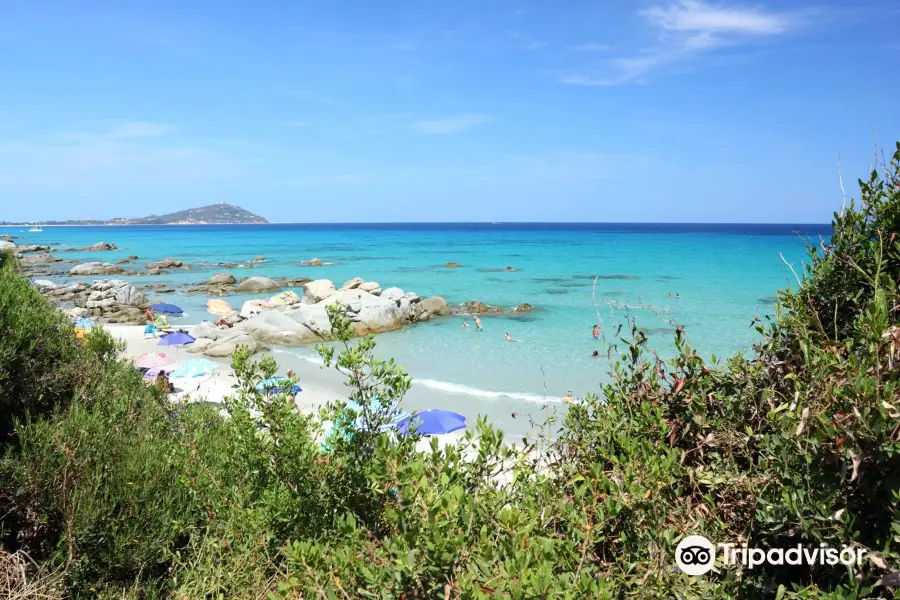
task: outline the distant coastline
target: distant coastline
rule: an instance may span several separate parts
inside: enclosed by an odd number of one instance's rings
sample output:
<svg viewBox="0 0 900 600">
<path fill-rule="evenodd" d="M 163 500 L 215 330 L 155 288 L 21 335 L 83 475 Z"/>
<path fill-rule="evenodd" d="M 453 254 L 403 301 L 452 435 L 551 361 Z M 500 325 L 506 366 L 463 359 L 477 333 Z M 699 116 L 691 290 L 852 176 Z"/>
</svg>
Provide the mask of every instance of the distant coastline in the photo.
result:
<svg viewBox="0 0 900 600">
<path fill-rule="evenodd" d="M 144 225 L 207 225 L 268 224 L 267 220 L 240 207 L 226 203 L 220 203 L 211 205 L 183 210 L 172 213 L 135 218 L 126 218 L 122 217 L 106 220 L 74 219 L 62 221 L 52 220 L 45 222 L 22 222 L 16 223 L 0 222 L 0 226 L 29 226 L 38 225 L 52 227 Z"/>
</svg>

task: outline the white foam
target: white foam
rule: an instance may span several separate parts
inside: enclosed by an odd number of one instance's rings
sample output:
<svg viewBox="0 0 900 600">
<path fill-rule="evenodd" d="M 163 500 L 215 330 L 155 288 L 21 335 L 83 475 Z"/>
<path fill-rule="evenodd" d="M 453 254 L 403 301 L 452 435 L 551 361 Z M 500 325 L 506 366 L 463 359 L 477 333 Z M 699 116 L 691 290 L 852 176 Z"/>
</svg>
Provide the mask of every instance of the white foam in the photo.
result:
<svg viewBox="0 0 900 600">
<path fill-rule="evenodd" d="M 274 354 L 289 354 L 294 357 L 320 366 L 324 364 L 323 360 L 320 356 L 316 355 L 310 355 L 298 353 L 290 350 L 284 349 L 279 349 L 275 348 L 270 351 Z"/>
<path fill-rule="evenodd" d="M 547 396 L 527 393 L 507 392 L 500 392 L 485 390 L 464 385 L 428 379 L 417 379 L 413 378 L 413 385 L 422 385 L 429 388 L 451 393 L 461 394 L 484 398 L 504 398 L 537 403 L 553 402 L 557 403 L 565 401 L 563 397 Z"/>
<path fill-rule="evenodd" d="M 555 403 L 561 403 L 565 401 L 563 397 L 516 392 L 500 392 L 480 389 L 469 386 L 425 378 L 417 378 L 413 377 L 413 385 L 419 385 L 444 392 L 465 395 L 482 398 L 499 399 L 510 399 L 542 404 L 550 402 Z M 287 354 L 310 363 L 321 366 L 325 363 L 320 356 L 304 354 L 286 349 L 274 349 L 270 352 L 277 354 Z"/>
</svg>

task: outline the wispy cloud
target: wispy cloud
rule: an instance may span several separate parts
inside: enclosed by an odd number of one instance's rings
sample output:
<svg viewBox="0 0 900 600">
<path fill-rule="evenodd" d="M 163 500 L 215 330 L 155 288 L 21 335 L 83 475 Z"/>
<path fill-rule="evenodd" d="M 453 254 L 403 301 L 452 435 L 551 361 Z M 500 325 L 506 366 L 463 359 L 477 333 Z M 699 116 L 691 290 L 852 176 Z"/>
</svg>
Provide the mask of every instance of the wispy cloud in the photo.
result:
<svg viewBox="0 0 900 600">
<path fill-rule="evenodd" d="M 20 139 L 7 139 L 0 143 L 0 189 L 50 188 L 126 184 L 130 185 L 153 184 L 168 181 L 200 181 L 223 176 L 229 171 L 225 159 L 216 151 L 189 143 L 175 135 L 176 129 L 169 125 L 144 121 L 129 121 L 101 130 L 78 130 Z"/>
<path fill-rule="evenodd" d="M 606 52 L 614 49 L 614 47 L 610 45 L 593 42 L 589 42 L 571 46 L 570 49 L 577 52 Z"/>
<path fill-rule="evenodd" d="M 506 36 L 522 49 L 531 51 L 546 47 L 547 43 L 536 39 L 519 31 L 511 30 L 505 32 Z"/>
<path fill-rule="evenodd" d="M 804 13 L 767 10 L 761 7 L 736 4 L 709 3 L 704 0 L 675 0 L 641 10 L 639 14 L 655 33 L 659 43 L 640 50 L 633 55 L 614 58 L 585 71 L 565 73 L 559 80 L 563 83 L 578 85 L 609 86 L 634 82 L 665 66 L 697 59 L 714 50 L 776 37 L 795 30 L 804 23 Z"/>
<path fill-rule="evenodd" d="M 477 125 L 485 123 L 491 120 L 487 115 L 468 113 L 431 120 L 418 121 L 412 124 L 413 130 L 419 134 L 449 134 L 458 133 L 469 129 Z"/>
<path fill-rule="evenodd" d="M 105 136 L 114 139 L 149 138 L 169 135 L 175 133 L 175 129 L 172 125 L 145 121 L 127 121 L 115 127 L 105 134 Z"/>
<path fill-rule="evenodd" d="M 666 6 L 655 6 L 641 11 L 642 15 L 650 21 L 665 30 L 707 34 L 718 33 L 733 33 L 766 35 L 783 33 L 794 25 L 794 19 L 787 14 L 770 12 L 758 7 L 712 5 L 700 0 L 682 0 Z"/>
</svg>

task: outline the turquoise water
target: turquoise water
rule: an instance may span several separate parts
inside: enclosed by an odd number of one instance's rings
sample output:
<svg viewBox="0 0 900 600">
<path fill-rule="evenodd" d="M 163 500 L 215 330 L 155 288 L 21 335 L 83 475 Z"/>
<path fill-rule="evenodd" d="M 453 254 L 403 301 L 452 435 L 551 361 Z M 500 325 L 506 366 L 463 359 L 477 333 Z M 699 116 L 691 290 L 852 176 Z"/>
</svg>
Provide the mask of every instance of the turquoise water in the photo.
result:
<svg viewBox="0 0 900 600">
<path fill-rule="evenodd" d="M 685 327 L 690 341 L 702 355 L 723 357 L 752 347 L 757 335 L 750 326 L 753 316 L 772 313 L 771 297 L 793 282 L 793 276 L 778 256 L 780 252 L 799 269 L 805 254 L 803 235 L 829 235 L 829 226 L 752 226 L 461 224 L 457 225 L 319 225 L 116 227 L 46 227 L 42 233 L 28 233 L 24 227 L 2 228 L 0 232 L 22 236 L 18 243 L 57 243 L 64 247 L 80 247 L 102 240 L 118 244 L 115 252 L 58 254 L 64 258 L 114 262 L 131 254 L 139 255 L 138 266 L 170 256 L 194 265 L 192 269 L 161 276 L 122 277 L 140 283 L 198 283 L 223 269 L 213 263 L 234 262 L 244 266 L 229 271 L 239 278 L 253 275 L 327 278 L 339 285 L 355 275 L 426 296 L 439 294 L 452 304 L 474 299 L 510 308 L 527 301 L 536 311 L 516 317 L 483 317 L 485 331 L 461 327 L 462 318 L 450 317 L 378 337 L 379 353 L 394 357 L 424 387 L 485 399 L 557 400 L 570 390 L 577 396 L 596 390 L 608 366 L 589 355 L 601 346 L 590 335 L 597 318 L 592 298 L 593 278 L 599 275 L 595 295 L 608 333 L 624 319 L 622 311 L 614 311 L 606 302 L 653 306 L 662 316 L 649 309 L 634 309 L 639 325 L 647 330 L 653 347 L 670 356 L 674 321 Z M 178 304 L 186 310 L 183 322 L 192 324 L 211 317 L 205 311 L 206 295 L 174 293 L 150 298 Z M 338 265 L 304 268 L 298 262 L 315 256 Z M 315 355 L 311 347 L 291 348 L 288 352 L 307 359 Z M 234 306 L 266 295 L 226 297 Z M 451 270 L 442 266 L 450 260 L 464 265 Z M 250 266 L 249 259 L 261 255 L 265 262 Z M 504 331 L 522 342 L 505 342 Z"/>
</svg>

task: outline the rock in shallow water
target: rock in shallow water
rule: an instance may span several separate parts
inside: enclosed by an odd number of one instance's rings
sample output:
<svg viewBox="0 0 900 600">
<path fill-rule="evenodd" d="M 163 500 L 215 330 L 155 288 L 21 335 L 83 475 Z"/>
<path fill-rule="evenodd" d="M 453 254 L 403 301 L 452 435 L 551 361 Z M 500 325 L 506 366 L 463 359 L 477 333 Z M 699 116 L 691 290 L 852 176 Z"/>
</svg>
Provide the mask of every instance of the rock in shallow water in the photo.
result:
<svg viewBox="0 0 900 600">
<path fill-rule="evenodd" d="M 252 293 L 270 291 L 276 291 L 280 289 L 280 286 L 273 280 L 267 277 L 250 277 L 241 281 L 236 288 L 238 292 L 248 293 Z"/>
<path fill-rule="evenodd" d="M 303 285 L 304 297 L 308 303 L 315 304 L 333 295 L 336 291 L 332 282 L 326 279 L 319 279 L 307 283 Z"/>
<path fill-rule="evenodd" d="M 212 285 L 228 285 L 236 283 L 236 278 L 232 275 L 228 273 L 216 273 L 209 278 L 205 283 Z"/>
<path fill-rule="evenodd" d="M 122 273 L 124 270 L 119 266 L 108 263 L 94 262 L 90 262 L 77 265 L 69 270 L 69 275 L 76 276 L 114 274 Z"/>
</svg>

